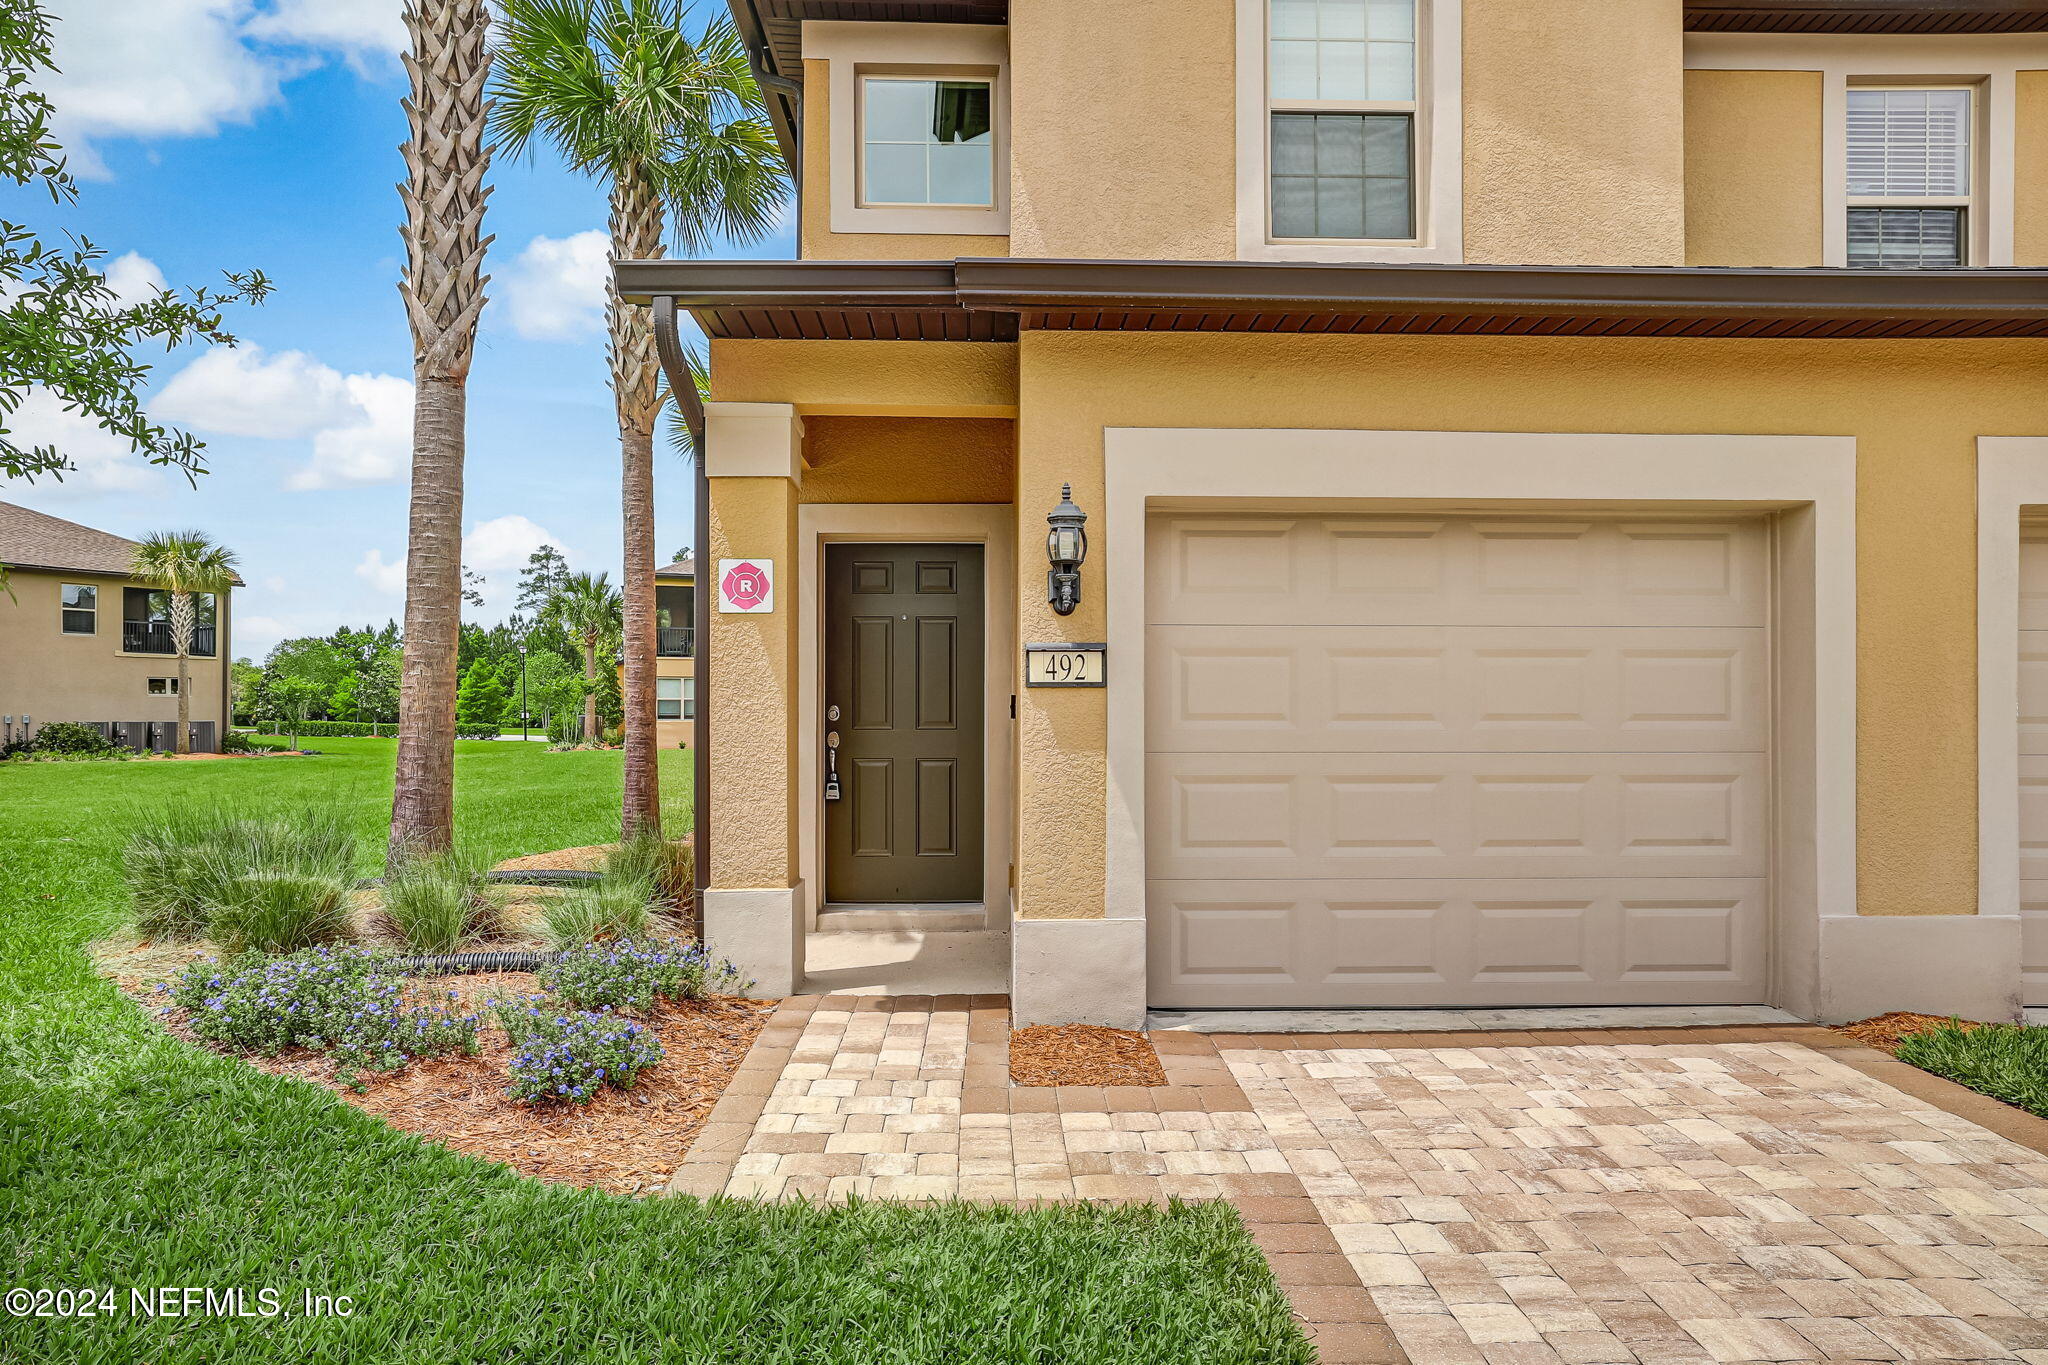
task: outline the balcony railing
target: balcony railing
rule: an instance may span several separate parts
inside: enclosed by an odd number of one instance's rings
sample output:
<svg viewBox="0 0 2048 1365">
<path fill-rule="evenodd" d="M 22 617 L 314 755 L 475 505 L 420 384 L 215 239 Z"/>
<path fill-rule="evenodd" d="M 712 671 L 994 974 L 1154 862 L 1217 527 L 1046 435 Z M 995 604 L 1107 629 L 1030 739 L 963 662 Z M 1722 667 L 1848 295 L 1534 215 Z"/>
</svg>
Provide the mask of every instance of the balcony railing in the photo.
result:
<svg viewBox="0 0 2048 1365">
<path fill-rule="evenodd" d="M 176 653 L 174 637 L 168 622 L 123 621 L 123 648 L 126 652 L 171 655 Z M 193 656 L 212 657 L 216 650 L 216 630 L 214 626 L 196 626 L 193 631 L 191 652 Z"/>
<path fill-rule="evenodd" d="M 694 630 L 688 627 L 666 627 L 657 629 L 657 652 L 660 657 L 692 657 Z"/>
</svg>

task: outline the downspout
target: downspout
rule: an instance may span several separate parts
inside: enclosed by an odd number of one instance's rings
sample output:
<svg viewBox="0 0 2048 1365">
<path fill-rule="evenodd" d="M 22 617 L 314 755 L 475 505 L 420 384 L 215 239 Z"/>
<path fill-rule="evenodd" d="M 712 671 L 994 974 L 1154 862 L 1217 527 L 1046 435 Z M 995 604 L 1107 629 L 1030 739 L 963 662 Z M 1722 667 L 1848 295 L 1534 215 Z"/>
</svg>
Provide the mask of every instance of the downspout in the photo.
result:
<svg viewBox="0 0 2048 1365">
<path fill-rule="evenodd" d="M 711 868 L 711 800 L 709 775 L 711 726 L 709 681 L 710 593 L 716 589 L 711 579 L 710 494 L 707 466 L 706 421 L 701 397 L 680 341 L 676 303 L 672 296 L 658 295 L 652 299 L 653 328 L 660 364 L 681 418 L 692 436 L 695 470 L 693 613 L 693 651 L 694 711 L 692 719 L 693 849 L 693 916 L 700 938 L 704 927 L 704 895 Z"/>
<path fill-rule="evenodd" d="M 802 257 L 803 159 L 804 124 L 803 119 L 803 90 L 801 84 L 791 78 L 767 72 L 765 55 L 755 63 L 757 83 L 780 94 L 790 107 L 794 132 L 791 145 L 792 195 L 795 201 L 795 221 L 797 225 L 797 256 Z"/>
</svg>

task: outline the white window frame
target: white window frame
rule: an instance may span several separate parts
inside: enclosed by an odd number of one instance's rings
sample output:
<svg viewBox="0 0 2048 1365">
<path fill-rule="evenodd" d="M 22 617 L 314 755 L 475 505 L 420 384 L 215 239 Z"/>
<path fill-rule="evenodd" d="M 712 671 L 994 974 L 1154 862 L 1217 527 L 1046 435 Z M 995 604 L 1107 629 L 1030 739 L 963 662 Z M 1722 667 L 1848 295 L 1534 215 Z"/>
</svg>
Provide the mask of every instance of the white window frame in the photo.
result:
<svg viewBox="0 0 2048 1365">
<path fill-rule="evenodd" d="M 178 679 L 174 676 L 169 677 L 151 677 L 147 679 L 147 695 L 178 696 Z"/>
<path fill-rule="evenodd" d="M 1983 153 L 1985 118 L 1982 82 L 1954 81 L 1947 82 L 1879 80 L 1850 77 L 1843 92 L 1843 124 L 1844 158 L 1841 190 L 1843 195 L 1844 266 L 1847 262 L 1847 223 L 1851 208 L 1954 208 L 1962 210 L 1961 267 L 1973 266 L 1983 257 L 1979 226 L 1982 216 L 1978 202 L 1986 177 Z M 1850 90 L 1880 90 L 1910 92 L 1960 91 L 1967 96 L 1969 136 L 1967 174 L 1968 193 L 1962 196 L 1865 196 L 1848 193 L 1847 142 L 1848 98 Z"/>
<path fill-rule="evenodd" d="M 1412 101 L 1277 101 L 1269 98 L 1269 0 L 1236 0 L 1237 226 L 1239 259 L 1387 263 L 1463 263 L 1462 0 L 1416 0 L 1416 98 Z M 1414 237 L 1400 240 L 1348 239 L 1281 239 L 1271 236 L 1271 114 L 1275 112 L 1412 112 Z"/>
<path fill-rule="evenodd" d="M 995 25 L 812 20 L 801 26 L 804 57 L 827 62 L 826 99 L 830 232 L 846 234 L 1008 235 L 1010 225 L 1009 64 L 1007 27 Z M 987 81 L 991 82 L 992 206 L 867 204 L 862 201 L 864 80 L 872 76 Z"/>
<path fill-rule="evenodd" d="M 1848 181 L 1847 158 L 1847 91 L 1852 86 L 1976 88 L 1972 197 L 1966 258 L 1971 267 L 2011 267 L 2014 263 L 2017 72 L 2048 69 L 2048 34 L 1837 36 L 1702 33 L 1686 35 L 1687 69 L 1811 71 L 1823 76 L 1822 144 L 1823 266 L 1847 267 Z"/>
<path fill-rule="evenodd" d="M 684 675 L 682 679 L 683 683 L 682 696 L 682 720 L 694 720 L 696 715 L 695 680 L 694 675 Z"/>
<path fill-rule="evenodd" d="M 60 633 L 68 636 L 85 637 L 97 635 L 101 586 L 96 584 L 70 583 L 60 583 L 59 605 Z M 74 588 L 89 589 L 93 594 L 94 605 L 90 608 L 69 606 L 65 604 L 65 590 Z M 73 611 L 88 612 L 94 617 L 92 629 L 84 631 L 74 631 L 64 625 L 65 614 Z"/>
<path fill-rule="evenodd" d="M 657 720 L 674 720 L 687 719 L 686 708 L 687 679 L 679 676 L 661 676 L 656 679 Z M 678 684 L 675 697 L 667 697 L 662 695 L 663 686 L 670 683 Z M 670 702 L 676 706 L 676 715 L 663 714 L 662 707 Z"/>
</svg>

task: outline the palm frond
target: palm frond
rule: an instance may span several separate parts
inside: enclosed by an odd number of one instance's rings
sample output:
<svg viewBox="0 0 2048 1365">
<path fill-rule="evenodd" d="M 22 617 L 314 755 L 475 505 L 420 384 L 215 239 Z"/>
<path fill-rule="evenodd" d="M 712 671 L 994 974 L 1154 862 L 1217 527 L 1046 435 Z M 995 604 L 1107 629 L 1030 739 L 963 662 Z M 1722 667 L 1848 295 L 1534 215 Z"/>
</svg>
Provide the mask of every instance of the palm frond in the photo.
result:
<svg viewBox="0 0 2048 1365">
<path fill-rule="evenodd" d="M 694 436 L 681 414 L 680 405 L 668 400 L 673 396 L 665 389 L 663 397 L 668 416 L 668 439 L 672 449 L 680 459 L 694 462 L 697 452 Z M 685 342 L 682 347 L 684 360 L 701 401 L 709 401 L 710 391 L 708 358 L 697 344 Z"/>
</svg>

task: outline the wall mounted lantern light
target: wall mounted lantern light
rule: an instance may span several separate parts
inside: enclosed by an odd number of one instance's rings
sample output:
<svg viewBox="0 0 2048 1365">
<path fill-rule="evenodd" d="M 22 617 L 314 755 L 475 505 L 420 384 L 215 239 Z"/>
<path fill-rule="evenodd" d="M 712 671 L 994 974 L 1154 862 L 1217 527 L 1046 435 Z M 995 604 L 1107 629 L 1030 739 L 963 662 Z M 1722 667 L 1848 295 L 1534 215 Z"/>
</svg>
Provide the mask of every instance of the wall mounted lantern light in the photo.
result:
<svg viewBox="0 0 2048 1365">
<path fill-rule="evenodd" d="M 1047 518 L 1050 528 L 1047 539 L 1047 550 L 1051 568 L 1048 574 L 1048 600 L 1057 615 L 1071 615 L 1079 604 L 1081 587 L 1079 569 L 1087 554 L 1087 538 L 1084 528 L 1087 517 L 1072 500 L 1071 484 L 1063 484 L 1062 501 Z"/>
</svg>

